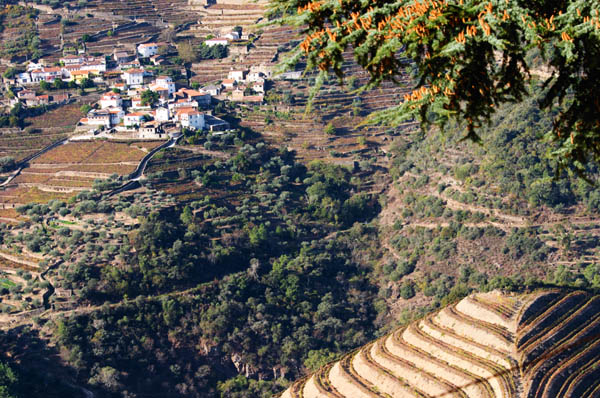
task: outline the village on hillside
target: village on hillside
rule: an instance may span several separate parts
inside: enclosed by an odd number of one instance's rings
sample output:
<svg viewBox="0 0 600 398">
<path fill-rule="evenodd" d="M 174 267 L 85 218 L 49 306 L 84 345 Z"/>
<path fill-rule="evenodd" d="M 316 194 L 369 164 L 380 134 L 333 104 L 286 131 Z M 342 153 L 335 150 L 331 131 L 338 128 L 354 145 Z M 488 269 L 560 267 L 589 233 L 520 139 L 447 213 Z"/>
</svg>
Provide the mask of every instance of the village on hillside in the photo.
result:
<svg viewBox="0 0 600 398">
<path fill-rule="evenodd" d="M 115 50 L 112 56 L 97 57 L 80 54 L 64 55 L 56 64 L 51 64 L 43 59 L 27 64 L 27 71 L 16 74 L 13 79 L 5 79 L 15 96 L 10 105 L 21 103 L 26 106 L 35 106 L 68 102 L 69 95 L 37 95 L 35 86 L 69 87 L 75 85 L 84 88 L 92 84 L 106 87 L 107 91 L 79 122 L 76 129 L 77 133 L 85 133 L 81 138 L 99 137 L 125 139 L 163 139 L 180 133 L 182 129 L 218 131 L 229 129 L 229 123 L 212 115 L 212 105 L 223 100 L 259 104 L 263 102 L 268 81 L 272 76 L 272 68 L 259 64 L 248 69 L 230 70 L 227 77 L 219 82 L 200 87 L 198 83 L 193 83 L 193 87 L 177 86 L 172 77 L 163 75 L 156 76 L 143 65 L 160 63 L 159 48 L 170 46 L 166 43 L 149 42 L 138 45 L 136 54 Z M 204 46 L 228 46 L 229 41 L 241 39 L 239 33 L 234 31 L 220 38 L 206 39 Z"/>
<path fill-rule="evenodd" d="M 352 91 L 368 80 L 368 76 L 356 70 L 356 65 L 347 64 L 355 75 L 342 85 L 334 76 L 325 80 L 319 94 L 312 100 L 308 89 L 316 84 L 316 74 L 304 74 L 302 66 L 283 72 L 278 67 L 297 39 L 300 29 L 270 24 L 266 15 L 266 1 L 216 0 L 177 0 L 168 6 L 157 0 L 146 3 L 89 0 L 84 4 L 69 2 L 48 6 L 40 2 L 7 6 L 7 16 L 13 36 L 28 38 L 27 28 L 39 39 L 26 48 L 15 46 L 21 50 L 0 50 L 0 71 L 2 78 L 0 128 L 0 206 L 11 209 L 30 202 L 42 202 L 59 197 L 64 198 L 92 187 L 95 179 L 105 181 L 115 174 L 125 181 L 139 175 L 133 172 L 167 141 L 178 147 L 169 152 L 192 152 L 195 156 L 211 149 L 216 141 L 232 142 L 234 136 L 245 142 L 260 133 L 263 142 L 296 151 L 298 158 L 307 162 L 325 157 L 336 163 L 355 168 L 362 163 L 366 171 L 376 162 L 377 144 L 385 141 L 384 127 L 360 125 L 368 111 L 376 111 L 398 103 L 404 90 L 390 83 L 378 89 L 357 93 Z M 313 111 L 306 113 L 308 103 Z M 159 159 L 167 154 L 157 153 Z"/>
</svg>

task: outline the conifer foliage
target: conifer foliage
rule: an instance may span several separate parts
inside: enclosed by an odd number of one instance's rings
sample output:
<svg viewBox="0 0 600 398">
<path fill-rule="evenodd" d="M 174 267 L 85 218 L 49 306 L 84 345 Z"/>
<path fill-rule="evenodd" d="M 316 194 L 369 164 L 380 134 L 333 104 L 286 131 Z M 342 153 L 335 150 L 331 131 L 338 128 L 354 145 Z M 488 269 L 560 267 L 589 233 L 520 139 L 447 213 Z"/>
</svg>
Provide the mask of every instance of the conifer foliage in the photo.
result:
<svg viewBox="0 0 600 398">
<path fill-rule="evenodd" d="M 386 80 L 397 80 L 407 66 L 415 65 L 418 84 L 412 93 L 406 94 L 401 105 L 380 114 L 376 119 L 393 123 L 416 117 L 426 126 L 433 124 L 442 126 L 451 119 L 466 123 L 468 139 L 479 140 L 477 131 L 489 121 L 491 115 L 500 104 L 519 101 L 527 95 L 533 67 L 539 68 L 539 60 L 528 57 L 530 50 L 537 48 L 543 59 L 542 69 L 550 74 L 544 82 L 544 95 L 539 101 L 540 107 L 556 113 L 553 128 L 545 137 L 552 145 L 552 152 L 561 167 L 583 172 L 588 163 L 600 158 L 600 1 L 595 0 L 359 0 L 273 0 L 272 12 L 281 16 L 284 23 L 300 26 L 305 29 L 305 37 L 296 50 L 291 63 L 306 57 L 308 68 L 342 75 L 343 51 L 352 49 L 356 60 L 370 75 L 370 88 Z"/>
</svg>

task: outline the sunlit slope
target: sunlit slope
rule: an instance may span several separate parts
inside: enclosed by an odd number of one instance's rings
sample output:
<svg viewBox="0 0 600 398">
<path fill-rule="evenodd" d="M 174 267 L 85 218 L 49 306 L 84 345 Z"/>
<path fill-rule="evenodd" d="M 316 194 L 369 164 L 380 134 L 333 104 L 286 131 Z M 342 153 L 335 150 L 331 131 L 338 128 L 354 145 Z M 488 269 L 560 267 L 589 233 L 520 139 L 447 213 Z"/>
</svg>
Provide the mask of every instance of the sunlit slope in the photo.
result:
<svg viewBox="0 0 600 398">
<path fill-rule="evenodd" d="M 515 295 L 495 292 L 472 295 L 421 320 L 399 329 L 347 355 L 337 362 L 324 366 L 314 374 L 293 384 L 281 397 L 285 398 L 372 398 L 376 397 L 411 398 L 417 397 L 430 398 L 444 397 L 469 398 L 513 398 L 600 397 L 600 297 L 585 292 L 543 291 L 530 294 Z"/>
</svg>

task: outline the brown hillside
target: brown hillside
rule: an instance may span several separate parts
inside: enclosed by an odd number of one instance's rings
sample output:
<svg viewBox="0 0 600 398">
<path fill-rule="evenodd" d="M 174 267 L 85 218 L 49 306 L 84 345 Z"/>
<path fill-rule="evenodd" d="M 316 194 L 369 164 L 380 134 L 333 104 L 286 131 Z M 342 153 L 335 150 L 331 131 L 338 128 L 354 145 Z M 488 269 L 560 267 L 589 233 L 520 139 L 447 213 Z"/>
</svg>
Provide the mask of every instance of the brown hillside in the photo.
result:
<svg viewBox="0 0 600 398">
<path fill-rule="evenodd" d="M 600 358 L 600 297 L 581 292 L 544 291 L 530 294 L 515 295 L 495 292 L 471 295 L 455 304 L 414 323 L 399 329 L 347 355 L 335 363 L 326 365 L 309 377 L 297 382 L 282 394 L 280 398 L 377 398 L 441 397 L 470 398 L 543 398 L 566 397 L 579 398 L 600 396 L 600 369 L 597 365 Z"/>
</svg>

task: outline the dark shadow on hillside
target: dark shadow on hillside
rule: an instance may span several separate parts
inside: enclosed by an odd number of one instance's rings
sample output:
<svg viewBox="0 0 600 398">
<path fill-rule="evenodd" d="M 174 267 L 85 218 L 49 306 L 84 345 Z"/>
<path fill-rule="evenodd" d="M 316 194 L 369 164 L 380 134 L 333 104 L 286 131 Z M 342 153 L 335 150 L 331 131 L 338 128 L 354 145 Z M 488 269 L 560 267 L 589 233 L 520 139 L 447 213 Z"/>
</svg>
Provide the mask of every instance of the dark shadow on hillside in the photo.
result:
<svg viewBox="0 0 600 398">
<path fill-rule="evenodd" d="M 17 392 L 19 397 L 72 398 L 89 398 L 93 396 L 84 386 L 80 387 L 73 377 L 77 374 L 74 369 L 64 365 L 57 349 L 48 345 L 48 341 L 41 338 L 38 329 L 33 330 L 26 326 L 21 326 L 5 332 L 0 332 L 0 345 L 2 349 L 0 353 L 0 361 L 8 365 L 18 376 Z"/>
</svg>

